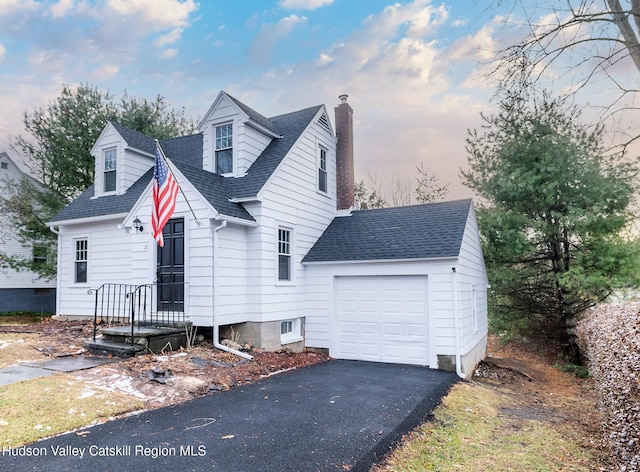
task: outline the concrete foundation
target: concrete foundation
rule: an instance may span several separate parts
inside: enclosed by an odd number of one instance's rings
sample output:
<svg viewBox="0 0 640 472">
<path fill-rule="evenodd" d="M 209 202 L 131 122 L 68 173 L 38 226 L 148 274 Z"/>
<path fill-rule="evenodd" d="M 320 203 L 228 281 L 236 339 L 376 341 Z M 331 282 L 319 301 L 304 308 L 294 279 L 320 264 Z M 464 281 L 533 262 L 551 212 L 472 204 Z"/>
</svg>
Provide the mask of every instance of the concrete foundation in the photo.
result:
<svg viewBox="0 0 640 472">
<path fill-rule="evenodd" d="M 282 344 L 280 331 L 281 327 L 281 321 L 261 322 L 248 322 L 231 325 L 220 326 L 220 340 L 227 339 L 237 342 L 242 346 L 249 344 L 253 347 L 262 350 L 270 352 L 278 351 L 284 349 L 294 352 L 301 352 L 305 349 L 304 339 L 291 343 Z M 304 318 L 302 318 L 300 323 L 301 333 L 304 333 Z"/>
</svg>

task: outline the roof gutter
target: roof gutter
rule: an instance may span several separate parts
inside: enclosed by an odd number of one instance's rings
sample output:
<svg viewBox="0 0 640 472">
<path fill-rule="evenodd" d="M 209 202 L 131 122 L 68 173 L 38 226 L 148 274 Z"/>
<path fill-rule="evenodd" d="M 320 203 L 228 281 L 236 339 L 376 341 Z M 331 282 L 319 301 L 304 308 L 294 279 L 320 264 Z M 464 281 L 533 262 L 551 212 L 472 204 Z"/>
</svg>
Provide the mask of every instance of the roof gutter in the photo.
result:
<svg viewBox="0 0 640 472">
<path fill-rule="evenodd" d="M 390 259 L 375 259 L 353 260 L 337 260 L 315 261 L 302 261 L 302 265 L 323 265 L 346 264 L 361 264 L 384 263 L 409 262 L 432 261 L 448 261 L 457 260 L 459 256 L 455 255 L 456 256 L 432 257 L 420 257 L 412 258 Z"/>
<path fill-rule="evenodd" d="M 116 214 L 112 214 L 81 218 L 64 220 L 55 221 L 51 221 L 44 224 L 50 227 L 54 225 L 59 227 L 60 226 L 68 225 L 73 224 L 81 224 L 114 220 L 115 219 L 124 219 L 129 213 L 120 213 Z"/>
<path fill-rule="evenodd" d="M 219 343 L 219 325 L 217 319 L 218 305 L 217 307 L 218 284 L 218 266 L 217 262 L 218 248 L 218 232 L 227 226 L 227 220 L 222 220 L 220 225 L 216 226 L 213 231 L 213 298 L 212 303 L 213 311 L 212 315 L 213 337 L 213 344 L 216 348 L 236 355 L 248 360 L 253 360 L 253 356 L 237 350 L 230 348 Z"/>
<path fill-rule="evenodd" d="M 240 218 L 226 215 L 219 213 L 213 219 L 217 221 L 222 221 L 226 223 L 229 222 L 241 225 L 252 227 L 257 227 L 258 223 L 254 220 L 247 220 Z M 219 228 L 219 227 L 215 229 L 217 230 Z"/>
</svg>

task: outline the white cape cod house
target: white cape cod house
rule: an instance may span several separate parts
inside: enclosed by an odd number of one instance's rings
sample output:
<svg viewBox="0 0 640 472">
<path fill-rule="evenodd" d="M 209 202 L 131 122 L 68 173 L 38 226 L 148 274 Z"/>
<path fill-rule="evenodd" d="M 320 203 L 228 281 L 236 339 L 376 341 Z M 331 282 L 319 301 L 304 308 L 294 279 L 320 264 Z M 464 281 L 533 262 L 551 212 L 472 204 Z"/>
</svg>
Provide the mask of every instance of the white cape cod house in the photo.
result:
<svg viewBox="0 0 640 472">
<path fill-rule="evenodd" d="M 470 375 L 475 364 L 485 356 L 487 328 L 487 279 L 472 201 L 466 200 L 374 210 L 354 211 L 352 109 L 345 94 L 335 109 L 336 135 L 324 105 L 266 118 L 226 93 L 221 91 L 199 125 L 199 133 L 159 142 L 180 188 L 176 210 L 163 232 L 165 244 L 161 249 L 151 236 L 151 185 L 156 145 L 153 138 L 109 122 L 91 151 L 96 161 L 95 184 L 51 220 L 50 226 L 59 232 L 57 314 L 61 316 L 93 316 L 96 299 L 86 293 L 107 284 L 159 285 L 153 310 L 168 309 L 198 327 L 212 327 L 216 343 L 219 331 L 232 327 L 241 340 L 263 350 L 321 348 L 336 358 L 412 364 L 454 369 L 462 376 Z"/>
</svg>

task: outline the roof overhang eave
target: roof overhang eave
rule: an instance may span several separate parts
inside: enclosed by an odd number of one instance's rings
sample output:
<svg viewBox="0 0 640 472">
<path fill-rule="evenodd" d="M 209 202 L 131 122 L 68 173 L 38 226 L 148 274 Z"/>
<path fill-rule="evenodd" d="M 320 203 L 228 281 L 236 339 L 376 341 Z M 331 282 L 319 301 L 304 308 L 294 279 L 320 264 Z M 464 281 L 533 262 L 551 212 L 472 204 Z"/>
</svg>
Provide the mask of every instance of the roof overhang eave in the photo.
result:
<svg viewBox="0 0 640 472">
<path fill-rule="evenodd" d="M 70 219 L 64 220 L 57 220 L 48 222 L 45 224 L 49 227 L 56 226 L 64 226 L 78 224 L 83 224 L 97 222 L 107 221 L 120 219 L 124 219 L 128 213 L 119 213 L 115 214 L 111 214 L 89 217 Z"/>
<path fill-rule="evenodd" d="M 348 260 L 315 261 L 302 261 L 302 265 L 323 265 L 346 264 L 362 264 L 385 263 L 412 262 L 422 262 L 445 261 L 455 261 L 460 257 L 456 255 L 454 256 L 432 257 L 413 258 L 381 259 Z"/>
</svg>

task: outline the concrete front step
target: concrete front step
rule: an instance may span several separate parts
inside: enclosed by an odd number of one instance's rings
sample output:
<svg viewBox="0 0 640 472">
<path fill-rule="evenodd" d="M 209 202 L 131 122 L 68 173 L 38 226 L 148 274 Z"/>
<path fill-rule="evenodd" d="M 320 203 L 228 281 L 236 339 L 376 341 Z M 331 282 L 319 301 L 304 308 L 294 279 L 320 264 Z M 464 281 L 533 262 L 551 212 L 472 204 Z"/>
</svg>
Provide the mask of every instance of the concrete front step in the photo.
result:
<svg viewBox="0 0 640 472">
<path fill-rule="evenodd" d="M 122 326 L 124 327 L 106 328 L 101 329 L 101 337 L 87 342 L 85 346 L 91 353 L 124 357 L 131 357 L 139 353 L 147 351 L 154 353 L 174 351 L 187 346 L 187 336 L 185 327 L 170 328 L 166 327 L 141 327 L 133 329 L 133 344 L 131 326 Z"/>
</svg>

